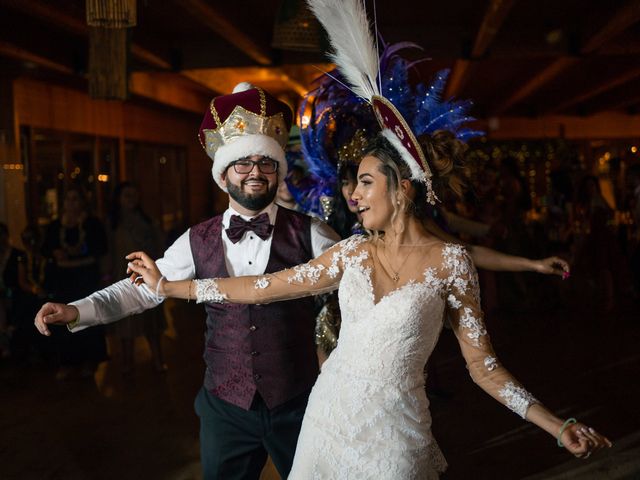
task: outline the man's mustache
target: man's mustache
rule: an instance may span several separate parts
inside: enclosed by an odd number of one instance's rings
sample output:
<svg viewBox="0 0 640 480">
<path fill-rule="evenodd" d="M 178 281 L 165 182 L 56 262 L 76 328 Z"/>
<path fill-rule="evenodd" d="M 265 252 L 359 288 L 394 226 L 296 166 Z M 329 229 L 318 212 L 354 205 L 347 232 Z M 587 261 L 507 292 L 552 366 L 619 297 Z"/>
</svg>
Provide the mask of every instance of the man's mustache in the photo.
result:
<svg viewBox="0 0 640 480">
<path fill-rule="evenodd" d="M 260 178 L 256 177 L 255 178 L 247 179 L 242 181 L 240 185 L 244 185 L 249 182 L 261 182 L 267 184 L 268 184 L 268 180 L 264 178 Z"/>
</svg>

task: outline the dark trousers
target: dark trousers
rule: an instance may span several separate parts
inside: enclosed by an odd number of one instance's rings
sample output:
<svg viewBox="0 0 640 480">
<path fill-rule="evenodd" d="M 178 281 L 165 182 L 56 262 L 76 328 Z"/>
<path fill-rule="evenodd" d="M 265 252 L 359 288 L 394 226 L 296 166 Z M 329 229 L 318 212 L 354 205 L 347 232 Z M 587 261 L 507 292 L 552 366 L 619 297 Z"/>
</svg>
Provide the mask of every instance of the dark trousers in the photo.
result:
<svg viewBox="0 0 640 480">
<path fill-rule="evenodd" d="M 269 454 L 282 479 L 286 478 L 291 468 L 309 392 L 296 397 L 282 405 L 270 410 L 257 392 L 251 407 L 248 411 L 211 395 L 203 386 L 195 399 L 195 409 L 200 419 L 200 446 L 204 480 L 257 480 Z"/>
</svg>

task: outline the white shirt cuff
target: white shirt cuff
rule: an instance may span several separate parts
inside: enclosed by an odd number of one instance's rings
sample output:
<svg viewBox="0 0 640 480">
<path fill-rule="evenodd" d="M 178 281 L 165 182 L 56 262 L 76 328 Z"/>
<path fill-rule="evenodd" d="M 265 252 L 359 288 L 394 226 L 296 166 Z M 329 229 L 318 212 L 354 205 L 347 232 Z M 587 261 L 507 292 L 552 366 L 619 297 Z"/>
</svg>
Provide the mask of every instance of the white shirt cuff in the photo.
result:
<svg viewBox="0 0 640 480">
<path fill-rule="evenodd" d="M 93 302 L 87 298 L 68 303 L 78 309 L 79 314 L 76 320 L 67 325 L 68 330 L 74 333 L 91 326 L 98 325 L 100 322 L 96 320 L 95 310 Z"/>
</svg>

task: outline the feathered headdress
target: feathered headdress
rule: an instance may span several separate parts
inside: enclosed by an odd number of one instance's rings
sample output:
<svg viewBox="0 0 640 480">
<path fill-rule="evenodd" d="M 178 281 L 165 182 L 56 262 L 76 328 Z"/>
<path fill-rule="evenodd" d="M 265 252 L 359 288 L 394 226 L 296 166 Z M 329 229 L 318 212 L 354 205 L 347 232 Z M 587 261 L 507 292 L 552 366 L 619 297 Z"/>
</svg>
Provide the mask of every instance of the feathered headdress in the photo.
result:
<svg viewBox="0 0 640 480">
<path fill-rule="evenodd" d="M 447 128 L 455 132 L 459 138 L 468 138 L 480 133 L 462 129 L 460 125 L 472 119 L 465 114 L 471 102 L 441 102 L 440 97 L 448 74 L 442 71 L 430 87 L 420 86 L 413 92 L 407 81 L 407 63 L 395 62 L 391 67 L 397 70 L 396 82 L 400 82 L 405 91 L 393 89 L 394 76 L 387 77 L 386 88 L 381 75 L 385 62 L 394 58 L 394 54 L 401 48 L 415 45 L 407 43 L 399 44 L 384 51 L 382 57 L 378 56 L 376 43 L 371 33 L 367 16 L 361 0 L 308 0 L 309 6 L 328 33 L 333 49 L 330 56 L 353 93 L 371 105 L 384 135 L 398 152 L 411 171 L 411 178 L 426 185 L 428 203 L 435 204 L 436 198 L 432 185 L 432 173 L 427 159 L 415 136 L 442 128 Z"/>
<path fill-rule="evenodd" d="M 300 120 L 300 141 L 301 147 L 299 152 L 287 152 L 287 160 L 292 163 L 305 163 L 309 175 L 301 182 L 287 181 L 289 189 L 297 203 L 305 212 L 328 220 L 333 210 L 333 200 L 338 191 L 338 173 L 341 163 L 354 163 L 359 162 L 370 139 L 379 131 L 379 127 L 371 109 L 367 103 L 334 80 L 333 75 L 340 76 L 335 70 L 331 76 L 323 76 L 316 80 L 318 87 L 306 94 L 300 106 L 298 116 Z"/>
</svg>

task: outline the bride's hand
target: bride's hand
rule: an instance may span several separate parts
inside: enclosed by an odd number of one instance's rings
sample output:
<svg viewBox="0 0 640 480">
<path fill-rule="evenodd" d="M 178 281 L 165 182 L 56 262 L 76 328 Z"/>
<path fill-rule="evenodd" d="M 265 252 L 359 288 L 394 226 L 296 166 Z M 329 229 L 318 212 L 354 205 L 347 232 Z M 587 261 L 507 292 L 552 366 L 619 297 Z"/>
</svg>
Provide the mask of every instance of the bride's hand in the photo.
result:
<svg viewBox="0 0 640 480">
<path fill-rule="evenodd" d="M 553 274 L 557 275 L 562 276 L 563 279 L 569 278 L 570 274 L 570 267 L 567 261 L 558 257 L 554 256 L 534 261 L 534 271 L 543 274 Z"/>
<path fill-rule="evenodd" d="M 149 257 L 146 253 L 140 251 L 131 253 L 125 257 L 129 261 L 127 271 L 130 276 L 131 281 L 138 286 L 145 284 L 154 292 L 158 287 L 158 283 L 162 277 L 162 274 L 159 270 L 154 260 Z"/>
<path fill-rule="evenodd" d="M 560 439 L 565 448 L 574 455 L 579 458 L 585 459 L 589 458 L 592 454 L 605 447 L 609 448 L 613 445 L 608 439 L 597 432 L 592 428 L 586 426 L 580 422 L 570 426 L 564 430 Z"/>
</svg>

